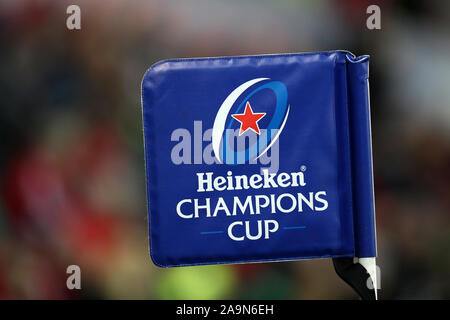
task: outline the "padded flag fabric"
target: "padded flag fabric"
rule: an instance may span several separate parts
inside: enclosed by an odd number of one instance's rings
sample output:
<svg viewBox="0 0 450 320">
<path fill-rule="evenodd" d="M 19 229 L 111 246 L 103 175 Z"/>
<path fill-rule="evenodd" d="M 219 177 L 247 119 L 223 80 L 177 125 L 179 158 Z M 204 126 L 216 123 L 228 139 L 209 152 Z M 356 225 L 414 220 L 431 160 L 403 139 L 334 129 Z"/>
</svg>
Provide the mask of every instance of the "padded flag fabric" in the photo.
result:
<svg viewBox="0 0 450 320">
<path fill-rule="evenodd" d="M 166 60 L 156 63 L 145 73 L 142 83 L 142 96 L 150 250 L 151 258 L 156 265 L 164 267 L 192 265 L 272 261 L 335 257 L 376 257 L 376 249 L 368 77 L 369 56 L 356 57 L 345 50 L 328 52 Z"/>
</svg>

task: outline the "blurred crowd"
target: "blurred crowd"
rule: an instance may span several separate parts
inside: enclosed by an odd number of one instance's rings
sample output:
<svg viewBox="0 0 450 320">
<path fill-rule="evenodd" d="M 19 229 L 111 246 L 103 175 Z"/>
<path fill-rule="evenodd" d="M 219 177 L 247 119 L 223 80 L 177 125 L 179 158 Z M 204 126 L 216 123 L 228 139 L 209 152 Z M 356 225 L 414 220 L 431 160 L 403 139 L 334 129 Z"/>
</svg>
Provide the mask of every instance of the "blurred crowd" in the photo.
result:
<svg viewBox="0 0 450 320">
<path fill-rule="evenodd" d="M 450 299 L 450 2 L 441 1 L 291 0 L 197 0 L 101 1 L 1 0 L 0 7 L 0 299 L 222 299 L 357 299 L 355 293 L 336 276 L 330 259 L 277 263 L 166 269 L 155 267 L 149 259 L 140 91 L 140 81 L 147 68 L 156 61 L 167 58 L 234 55 L 347 49 L 358 55 L 371 54 L 370 77 L 379 265 L 381 269 L 381 299 Z M 66 7 L 77 3 L 81 9 L 81 30 L 71 31 L 66 28 Z M 66 289 L 66 267 L 79 264 L 82 274 L 82 290 Z M 381 30 L 368 30 L 366 9 L 372 3 L 381 7 Z"/>
</svg>

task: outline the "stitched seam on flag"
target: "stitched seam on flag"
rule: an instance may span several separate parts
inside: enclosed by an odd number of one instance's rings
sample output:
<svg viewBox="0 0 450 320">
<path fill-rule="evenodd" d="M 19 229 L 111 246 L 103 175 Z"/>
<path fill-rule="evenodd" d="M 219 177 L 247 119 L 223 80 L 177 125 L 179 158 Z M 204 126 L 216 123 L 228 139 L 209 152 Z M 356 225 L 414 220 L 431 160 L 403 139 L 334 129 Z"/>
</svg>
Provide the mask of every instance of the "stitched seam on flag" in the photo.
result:
<svg viewBox="0 0 450 320">
<path fill-rule="evenodd" d="M 164 265 L 158 264 L 158 266 L 167 267 L 178 267 L 191 266 L 212 265 L 235 264 L 256 263 L 290 261 L 304 260 L 313 259 L 318 259 L 349 257 L 353 257 L 355 254 L 342 254 L 340 255 L 328 255 L 306 256 L 300 257 L 278 258 L 257 259 L 251 260 L 229 260 L 218 262 L 209 262 L 195 263 L 189 264 L 191 263 L 177 264 L 170 264 Z"/>
<path fill-rule="evenodd" d="M 157 62 L 150 66 L 146 73 L 146 74 L 150 71 L 154 69 L 158 66 L 164 63 L 177 62 L 205 61 L 213 61 L 224 60 L 224 61 L 232 59 L 246 59 L 251 58 L 260 60 L 262 59 L 266 59 L 284 57 L 296 56 L 317 55 L 321 55 L 328 56 L 331 54 L 336 53 L 341 54 L 345 54 L 349 53 L 355 56 L 354 54 L 349 51 L 343 50 L 331 50 L 333 51 L 312 52 L 290 53 L 275 54 L 255 55 L 231 56 L 215 57 L 193 58 L 185 58 L 165 59 Z"/>
</svg>

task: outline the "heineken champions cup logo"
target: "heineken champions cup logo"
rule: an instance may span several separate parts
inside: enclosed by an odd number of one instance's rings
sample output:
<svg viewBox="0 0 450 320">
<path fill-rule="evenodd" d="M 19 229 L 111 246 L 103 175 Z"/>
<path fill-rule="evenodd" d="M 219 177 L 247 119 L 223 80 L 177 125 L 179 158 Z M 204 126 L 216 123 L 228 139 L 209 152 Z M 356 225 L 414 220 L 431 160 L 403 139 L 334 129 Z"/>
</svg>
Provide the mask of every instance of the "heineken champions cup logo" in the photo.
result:
<svg viewBox="0 0 450 320">
<path fill-rule="evenodd" d="M 245 82 L 234 89 L 223 101 L 217 112 L 214 121 L 213 128 L 203 128 L 203 120 L 194 120 L 192 129 L 180 128 L 174 130 L 171 135 L 171 141 L 179 142 L 171 148 L 171 162 L 177 165 L 186 164 L 223 164 L 227 165 L 250 164 L 261 164 L 261 171 L 266 168 L 272 173 L 276 173 L 279 168 L 279 137 L 285 126 L 289 113 L 290 107 L 287 103 L 288 95 L 286 86 L 281 81 L 272 81 L 268 78 L 257 78 Z"/>
<path fill-rule="evenodd" d="M 308 191 L 304 170 L 300 166 L 292 172 L 278 172 L 278 147 L 276 143 L 285 126 L 289 113 L 290 107 L 287 103 L 288 96 L 286 87 L 282 82 L 272 81 L 268 78 L 257 78 L 246 82 L 238 86 L 225 98 L 216 115 L 213 128 L 205 131 L 201 141 L 211 141 L 210 145 L 203 149 L 202 160 L 208 164 L 223 164 L 231 166 L 225 176 L 215 175 L 213 171 L 196 172 L 197 187 L 195 197 L 180 199 L 175 208 L 178 217 L 185 219 L 203 220 L 223 216 L 230 217 L 230 223 L 219 230 L 206 230 L 201 232 L 202 235 L 218 235 L 224 233 L 233 241 L 269 239 L 272 234 L 279 231 L 304 229 L 305 226 L 292 225 L 280 226 L 278 219 L 282 214 L 299 213 L 306 211 L 319 213 L 327 210 L 328 206 L 327 194 L 326 190 Z M 247 164 L 269 164 L 262 160 L 270 151 L 271 155 L 270 167 L 260 167 L 260 173 L 234 175 L 231 165 Z M 262 90 L 273 92 L 272 99 L 251 99 Z M 172 159 L 178 160 L 173 155 L 175 150 L 175 155 L 190 149 L 180 150 L 184 139 L 172 149 Z M 202 131 L 202 121 L 194 121 L 194 134 Z M 255 215 L 262 218 L 256 221 L 241 220 Z M 185 131 L 175 131 L 171 138 L 181 136 Z M 189 157 L 183 162 L 176 163 L 189 164 Z M 231 199 L 224 196 L 224 192 L 229 195 L 233 195 Z M 265 129 L 260 125 L 263 119 L 265 124 Z M 275 101 L 273 108 L 270 104 Z"/>
<path fill-rule="evenodd" d="M 278 81 L 273 81 L 267 82 L 268 78 L 258 78 L 247 81 L 233 90 L 224 101 L 218 111 L 214 123 L 212 134 L 212 144 L 215 156 L 220 163 L 231 164 L 241 164 L 254 161 L 264 155 L 273 145 L 277 140 L 283 129 L 289 114 L 290 107 L 287 104 L 287 90 L 284 84 Z M 268 89 L 272 90 L 276 97 L 276 103 L 274 113 L 267 127 L 263 130 L 260 129 L 258 122 L 267 115 L 263 112 L 257 112 L 257 106 L 251 106 L 249 100 L 256 94 L 264 89 Z M 240 124 L 238 138 L 247 133 L 250 141 L 246 147 L 242 151 L 234 147 L 235 130 L 231 129 L 234 121 L 238 121 Z M 235 106 L 237 101 L 247 89 L 263 81 L 265 81 L 250 92 L 242 101 L 239 105 Z M 235 111 L 231 114 L 232 109 Z"/>
</svg>

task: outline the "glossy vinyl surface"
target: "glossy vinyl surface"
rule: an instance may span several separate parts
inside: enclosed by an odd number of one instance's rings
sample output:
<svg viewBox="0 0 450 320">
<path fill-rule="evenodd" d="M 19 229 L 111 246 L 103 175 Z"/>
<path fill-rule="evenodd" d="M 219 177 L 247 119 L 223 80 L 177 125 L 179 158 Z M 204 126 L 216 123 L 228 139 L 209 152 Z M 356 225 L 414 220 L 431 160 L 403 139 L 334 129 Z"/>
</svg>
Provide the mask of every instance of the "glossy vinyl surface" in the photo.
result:
<svg viewBox="0 0 450 320">
<path fill-rule="evenodd" d="M 142 96 L 149 223 L 150 253 L 154 263 L 162 267 L 209 264 L 255 262 L 334 257 L 372 257 L 376 255 L 368 82 L 368 56 L 357 58 L 345 51 L 328 52 L 169 60 L 158 62 L 147 71 L 142 82 Z M 258 124 L 262 130 L 275 125 L 282 129 L 278 137 L 270 136 L 267 141 L 257 140 L 256 147 L 276 141 L 271 148 L 278 151 L 278 174 L 300 172 L 304 175 L 305 186 L 198 192 L 198 173 L 212 173 L 213 177 L 227 177 L 230 170 L 233 176 L 261 174 L 261 169 L 269 166 L 256 159 L 257 164 L 248 164 L 252 146 L 246 150 L 237 150 L 231 162 L 225 162 L 229 147 L 221 141 L 222 163 L 207 164 L 196 152 L 199 148 L 211 153 L 211 134 L 206 131 L 213 128 L 218 112 L 225 100 L 237 87 L 253 79 L 263 79 L 245 89 L 238 97 L 224 120 L 226 128 L 236 129 L 240 123 L 231 119 L 231 114 L 243 112 L 243 106 L 248 101 L 254 111 L 267 114 Z M 239 211 L 234 216 L 221 209 L 212 216 L 220 197 L 232 211 L 236 196 L 242 201 L 264 195 L 270 199 L 285 198 L 279 202 L 285 208 L 290 206 L 288 193 L 297 197 L 299 192 L 308 199 L 311 191 L 315 195 L 321 191 L 326 193 L 327 209 L 314 211 L 304 202 L 302 208 L 285 213 L 269 205 L 261 209 L 259 214 Z M 181 142 L 177 129 L 188 131 L 191 136 L 190 163 L 175 164 L 172 158 L 173 148 Z M 182 206 L 186 215 L 194 214 L 194 199 L 203 204 L 210 199 L 211 210 L 209 218 L 203 209 L 199 211 L 199 217 L 184 218 L 177 214 L 177 206 L 182 200 L 189 199 Z M 275 220 L 279 227 L 266 238 L 264 226 L 266 220 Z M 262 235 L 259 239 L 249 240 L 245 233 L 246 220 L 250 228 L 250 235 L 257 235 L 260 222 Z M 232 240 L 228 233 L 230 224 L 241 221 L 233 230 L 236 236 L 246 238 L 241 241 Z M 287 103 L 276 103 L 285 96 L 283 87 L 269 83 L 281 83 L 287 91 Z M 247 156 L 244 163 L 238 162 L 239 152 Z M 318 208 L 323 204 L 314 200 Z"/>
</svg>

